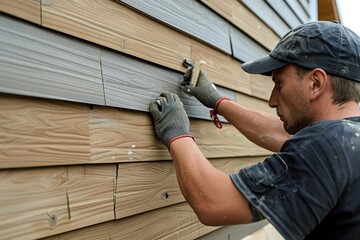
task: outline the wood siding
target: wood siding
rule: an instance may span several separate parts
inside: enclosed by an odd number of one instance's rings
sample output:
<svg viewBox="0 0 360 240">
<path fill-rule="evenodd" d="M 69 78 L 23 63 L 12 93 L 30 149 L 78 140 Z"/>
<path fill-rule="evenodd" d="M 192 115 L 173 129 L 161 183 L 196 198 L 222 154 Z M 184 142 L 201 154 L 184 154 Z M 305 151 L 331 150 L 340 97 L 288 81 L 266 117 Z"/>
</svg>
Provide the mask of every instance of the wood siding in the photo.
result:
<svg viewBox="0 0 360 240">
<path fill-rule="evenodd" d="M 220 229 L 217 236 L 226 234 L 226 228 L 203 226 L 181 194 L 169 153 L 156 137 L 148 108 L 149 102 L 164 91 L 178 93 L 190 118 L 191 132 L 203 153 L 215 167 L 229 174 L 249 165 L 263 160 L 272 153 L 250 142 L 222 117 L 223 129 L 217 129 L 209 117 L 209 109 L 201 105 L 195 98 L 182 93 L 180 85 L 185 68 L 181 65 L 185 58 L 206 61 L 205 69 L 221 94 L 245 106 L 276 114 L 267 104 L 273 84 L 269 77 L 246 74 L 240 67 L 241 63 L 267 54 L 290 28 L 312 19 L 308 9 L 311 4 L 306 0 L 267 1 L 213 0 L 156 1 L 100 0 L 0 0 L 0 234 L 0 239 L 181 239 L 207 238 Z M 241 225 L 240 235 L 244 236 L 264 225 L 262 224 Z"/>
</svg>

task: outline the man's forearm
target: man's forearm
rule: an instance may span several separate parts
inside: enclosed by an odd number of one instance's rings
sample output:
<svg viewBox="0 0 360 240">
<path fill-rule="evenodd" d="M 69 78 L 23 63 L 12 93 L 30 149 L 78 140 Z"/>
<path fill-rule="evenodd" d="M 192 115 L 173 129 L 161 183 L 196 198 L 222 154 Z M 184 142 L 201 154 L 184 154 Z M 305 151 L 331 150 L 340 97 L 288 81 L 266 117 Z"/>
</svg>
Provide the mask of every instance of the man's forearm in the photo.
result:
<svg viewBox="0 0 360 240">
<path fill-rule="evenodd" d="M 283 125 L 279 118 L 268 113 L 255 110 L 247 108 L 236 103 L 229 101 L 222 101 L 219 105 L 217 109 L 218 113 L 225 117 L 228 121 L 232 124 L 245 136 L 251 141 L 261 147 L 274 152 L 278 152 L 283 144 L 290 136 L 283 128 Z"/>
<path fill-rule="evenodd" d="M 190 138 L 181 138 L 173 142 L 169 150 L 174 163 L 179 186 L 186 200 L 194 210 L 202 223 L 209 225 L 223 225 L 245 223 L 251 222 L 252 217 L 248 207 L 248 202 L 236 188 L 228 175 L 213 167 L 209 161 L 204 156 L 194 141 Z"/>
</svg>

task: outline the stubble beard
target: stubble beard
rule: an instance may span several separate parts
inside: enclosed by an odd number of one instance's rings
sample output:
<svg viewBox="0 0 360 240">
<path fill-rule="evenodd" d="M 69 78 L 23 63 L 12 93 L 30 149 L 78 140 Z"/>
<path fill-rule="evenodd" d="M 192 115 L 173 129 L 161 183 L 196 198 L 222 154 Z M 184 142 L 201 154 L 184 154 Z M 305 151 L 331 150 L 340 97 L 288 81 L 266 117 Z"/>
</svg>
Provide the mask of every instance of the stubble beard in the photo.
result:
<svg viewBox="0 0 360 240">
<path fill-rule="evenodd" d="M 302 94 L 298 91 L 297 96 L 298 102 L 297 100 L 295 106 L 290 112 L 290 116 L 291 122 L 284 122 L 284 128 L 286 132 L 292 135 L 295 134 L 312 123 L 314 122 L 314 115 L 315 115 L 310 109 Z"/>
</svg>

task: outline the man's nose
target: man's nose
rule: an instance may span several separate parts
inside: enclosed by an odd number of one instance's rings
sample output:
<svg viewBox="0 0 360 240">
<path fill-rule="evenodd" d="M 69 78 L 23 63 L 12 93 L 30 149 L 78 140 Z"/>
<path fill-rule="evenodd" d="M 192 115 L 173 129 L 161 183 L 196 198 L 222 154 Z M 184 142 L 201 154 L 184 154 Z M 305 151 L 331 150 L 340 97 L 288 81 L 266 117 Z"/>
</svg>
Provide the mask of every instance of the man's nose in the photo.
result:
<svg viewBox="0 0 360 240">
<path fill-rule="evenodd" d="M 273 89 L 270 96 L 268 103 L 269 107 L 274 108 L 276 108 L 278 105 L 276 94 L 274 90 L 275 89 Z"/>
</svg>

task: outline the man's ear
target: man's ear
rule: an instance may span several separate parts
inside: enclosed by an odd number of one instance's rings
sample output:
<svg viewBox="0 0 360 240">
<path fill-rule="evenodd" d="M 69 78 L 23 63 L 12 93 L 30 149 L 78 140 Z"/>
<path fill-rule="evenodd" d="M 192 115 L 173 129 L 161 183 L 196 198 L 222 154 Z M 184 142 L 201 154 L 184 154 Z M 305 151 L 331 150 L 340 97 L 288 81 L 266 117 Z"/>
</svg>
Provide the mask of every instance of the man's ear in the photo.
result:
<svg viewBox="0 0 360 240">
<path fill-rule="evenodd" d="M 329 85 L 329 78 L 325 71 L 322 69 L 320 68 L 316 68 L 312 70 L 310 75 L 309 77 L 311 78 L 310 81 L 311 94 L 310 99 L 312 100 L 316 99 L 321 95 L 328 89 Z"/>
</svg>

